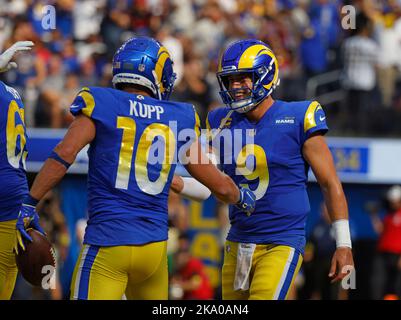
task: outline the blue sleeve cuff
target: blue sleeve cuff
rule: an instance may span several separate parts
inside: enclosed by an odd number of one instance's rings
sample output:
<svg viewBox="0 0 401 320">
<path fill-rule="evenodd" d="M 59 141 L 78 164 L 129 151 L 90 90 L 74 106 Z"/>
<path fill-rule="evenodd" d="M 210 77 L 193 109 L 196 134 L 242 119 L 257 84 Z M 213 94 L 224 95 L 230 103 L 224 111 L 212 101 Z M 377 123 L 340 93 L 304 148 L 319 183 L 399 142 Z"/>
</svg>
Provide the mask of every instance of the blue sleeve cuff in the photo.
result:
<svg viewBox="0 0 401 320">
<path fill-rule="evenodd" d="M 32 206 L 36 207 L 36 206 L 39 201 L 40 200 L 38 200 L 34 198 L 29 194 L 24 198 L 23 203 L 23 204 Z"/>
</svg>

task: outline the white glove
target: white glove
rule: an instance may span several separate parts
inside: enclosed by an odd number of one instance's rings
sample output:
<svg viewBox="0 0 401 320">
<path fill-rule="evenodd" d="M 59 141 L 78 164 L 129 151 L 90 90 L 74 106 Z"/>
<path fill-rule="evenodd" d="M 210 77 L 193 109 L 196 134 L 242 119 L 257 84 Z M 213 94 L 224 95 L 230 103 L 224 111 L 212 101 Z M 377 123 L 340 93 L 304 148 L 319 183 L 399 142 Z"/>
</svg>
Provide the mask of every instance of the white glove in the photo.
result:
<svg viewBox="0 0 401 320">
<path fill-rule="evenodd" d="M 35 44 L 31 41 L 20 41 L 15 43 L 8 49 L 2 54 L 0 56 L 0 73 L 5 72 L 6 72 L 12 69 L 17 68 L 17 64 L 14 62 L 10 62 L 10 61 L 15 53 L 19 51 L 24 51 L 31 50 L 31 47 Z"/>
</svg>

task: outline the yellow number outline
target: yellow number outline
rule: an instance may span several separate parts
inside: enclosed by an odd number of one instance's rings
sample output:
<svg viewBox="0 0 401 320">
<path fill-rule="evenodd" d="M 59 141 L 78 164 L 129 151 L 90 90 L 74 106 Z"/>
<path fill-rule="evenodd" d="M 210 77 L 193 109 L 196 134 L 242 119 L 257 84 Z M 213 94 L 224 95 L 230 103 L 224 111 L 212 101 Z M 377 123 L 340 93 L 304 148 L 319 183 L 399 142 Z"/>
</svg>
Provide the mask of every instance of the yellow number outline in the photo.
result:
<svg viewBox="0 0 401 320">
<path fill-rule="evenodd" d="M 28 153 L 25 149 L 26 142 L 26 138 L 24 124 L 24 109 L 19 107 L 18 103 L 14 100 L 12 100 L 9 105 L 8 109 L 6 130 L 7 152 L 7 158 L 10 165 L 16 169 L 20 168 L 20 163 L 21 157 L 23 167 L 26 171 L 26 158 Z M 20 152 L 16 154 L 17 143 L 18 137 L 20 137 L 20 144 L 19 142 Z M 16 115 L 20 118 L 22 124 L 16 124 Z"/>
<path fill-rule="evenodd" d="M 254 144 L 247 144 L 242 148 L 237 157 L 236 162 L 236 169 L 235 171 L 237 175 L 242 175 L 249 181 L 259 179 L 259 183 L 255 190 L 252 190 L 256 196 L 256 200 L 261 199 L 265 194 L 269 185 L 269 172 L 266 154 L 264 150 L 261 146 Z M 249 156 L 255 156 L 255 164 L 254 168 L 250 169 L 246 166 L 246 162 Z M 243 187 L 249 188 L 249 184 L 239 184 Z"/>
<path fill-rule="evenodd" d="M 162 192 L 167 181 L 174 158 L 176 144 L 176 140 L 171 128 L 164 124 L 154 123 L 146 127 L 141 136 L 138 143 L 135 158 L 135 175 L 137 184 L 140 189 L 147 194 L 156 195 Z M 125 117 L 117 117 L 117 128 L 123 130 L 123 134 L 120 148 L 119 161 L 115 188 L 127 190 L 129 181 L 136 134 L 136 123 L 133 118 Z M 165 145 L 162 166 L 159 177 L 154 181 L 150 181 L 148 177 L 147 167 L 150 149 L 154 138 L 159 136 L 163 138 Z"/>
</svg>

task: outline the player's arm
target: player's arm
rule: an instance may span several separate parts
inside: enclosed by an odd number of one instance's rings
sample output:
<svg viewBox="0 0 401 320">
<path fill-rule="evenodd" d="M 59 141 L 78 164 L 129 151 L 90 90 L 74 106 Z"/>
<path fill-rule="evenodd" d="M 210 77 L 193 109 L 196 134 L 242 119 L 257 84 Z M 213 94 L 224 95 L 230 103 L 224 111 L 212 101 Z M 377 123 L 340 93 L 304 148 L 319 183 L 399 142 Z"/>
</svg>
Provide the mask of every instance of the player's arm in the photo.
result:
<svg viewBox="0 0 401 320">
<path fill-rule="evenodd" d="M 176 175 L 174 175 L 171 186 L 171 189 L 182 196 L 196 201 L 203 201 L 210 197 L 211 191 L 204 185 L 197 180 L 192 177 L 183 177 Z M 217 166 L 217 159 L 210 146 L 206 154 L 209 159 L 211 159 L 212 163 Z"/>
<path fill-rule="evenodd" d="M 184 197 L 197 201 L 203 201 L 207 199 L 211 195 L 211 191 L 205 186 L 201 183 L 195 179 L 191 177 L 183 177 L 176 175 L 174 175 L 170 188 L 175 192 L 179 194 Z"/>
<path fill-rule="evenodd" d="M 69 166 L 74 162 L 77 155 L 82 149 L 94 139 L 96 131 L 94 122 L 89 117 L 82 115 L 78 115 L 71 124 L 63 140 L 54 148 L 54 152 L 51 157 L 47 159 L 34 181 L 29 194 L 35 199 L 39 200 L 61 180 L 65 174 Z"/>
<path fill-rule="evenodd" d="M 202 150 L 201 145 L 198 140 L 192 144 L 187 153 L 188 158 L 188 162 L 185 167 L 192 177 L 193 177 L 208 188 L 220 201 L 231 204 L 235 204 L 241 208 L 241 209 L 249 214 L 254 211 L 255 201 L 255 196 L 250 190 L 243 188 L 238 188 L 231 178 L 216 168 L 212 161 Z"/>
<path fill-rule="evenodd" d="M 323 136 L 318 132 L 311 135 L 311 137 L 305 141 L 302 151 L 304 157 L 309 164 L 320 186 L 324 196 L 325 203 L 335 231 L 336 243 L 337 248 L 333 257 L 329 277 L 333 277 L 332 282 L 340 281 L 349 271 L 348 265 L 353 268 L 354 264 L 352 255 L 350 234 L 348 220 L 348 210 L 347 203 L 340 180 L 337 175 L 333 159 L 331 153 Z"/>
<path fill-rule="evenodd" d="M 36 205 L 43 196 L 55 186 L 56 186 L 66 173 L 68 168 L 74 161 L 79 151 L 94 139 L 96 130 L 94 122 L 89 118 L 83 115 L 78 115 L 71 124 L 63 140 L 56 146 L 51 155 L 45 162 L 35 179 L 31 188 L 29 195 L 24 198 L 16 226 L 17 232 L 17 240 L 19 245 L 24 249 L 22 237 L 32 241 L 31 237 L 26 232 L 26 228 L 31 227 L 43 233 L 44 233 L 39 223 L 39 218 L 35 210 Z M 18 253 L 18 247 L 16 244 L 15 249 Z"/>
</svg>

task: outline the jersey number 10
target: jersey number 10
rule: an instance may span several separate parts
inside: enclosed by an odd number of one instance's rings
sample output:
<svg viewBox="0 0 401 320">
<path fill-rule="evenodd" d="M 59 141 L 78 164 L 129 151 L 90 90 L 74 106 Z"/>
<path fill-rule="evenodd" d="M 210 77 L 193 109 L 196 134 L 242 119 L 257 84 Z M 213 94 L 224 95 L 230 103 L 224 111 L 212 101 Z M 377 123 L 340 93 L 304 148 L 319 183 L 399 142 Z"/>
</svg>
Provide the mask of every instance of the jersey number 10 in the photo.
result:
<svg viewBox="0 0 401 320">
<path fill-rule="evenodd" d="M 176 145 L 176 140 L 173 132 L 167 125 L 159 123 L 153 123 L 146 127 L 139 139 L 134 162 L 135 166 L 135 179 L 139 188 L 147 194 L 156 195 L 162 192 L 167 182 L 174 156 Z M 136 123 L 134 119 L 129 117 L 117 117 L 117 128 L 123 130 L 119 156 L 119 160 L 115 188 L 127 190 L 130 178 L 132 161 L 137 130 L 136 129 Z M 151 181 L 148 176 L 147 166 L 149 161 L 149 152 L 152 145 L 153 141 L 157 136 L 161 136 L 165 144 L 161 171 L 159 176 L 155 181 Z"/>
</svg>

